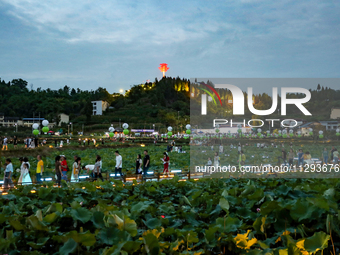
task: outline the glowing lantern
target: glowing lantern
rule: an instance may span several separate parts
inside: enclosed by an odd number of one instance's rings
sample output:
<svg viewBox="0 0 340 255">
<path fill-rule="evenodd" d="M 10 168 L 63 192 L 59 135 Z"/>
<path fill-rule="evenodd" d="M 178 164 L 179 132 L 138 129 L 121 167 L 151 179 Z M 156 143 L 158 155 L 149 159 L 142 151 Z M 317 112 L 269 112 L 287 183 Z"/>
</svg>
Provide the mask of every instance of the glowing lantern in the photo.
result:
<svg viewBox="0 0 340 255">
<path fill-rule="evenodd" d="M 160 64 L 159 70 L 163 73 L 163 77 L 165 77 L 165 72 L 169 70 L 169 69 L 166 63 L 161 63 L 163 64 Z"/>
</svg>

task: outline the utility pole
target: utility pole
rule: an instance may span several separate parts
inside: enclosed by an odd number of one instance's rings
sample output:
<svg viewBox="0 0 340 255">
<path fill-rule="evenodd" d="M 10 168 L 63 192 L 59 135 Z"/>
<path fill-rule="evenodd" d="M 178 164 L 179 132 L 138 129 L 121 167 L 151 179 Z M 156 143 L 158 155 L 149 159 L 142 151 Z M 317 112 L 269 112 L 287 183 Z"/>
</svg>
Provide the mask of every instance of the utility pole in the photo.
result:
<svg viewBox="0 0 340 255">
<path fill-rule="evenodd" d="M 177 133 L 179 131 L 179 127 L 178 129 L 179 123 L 179 112 L 178 110 L 178 114 L 177 127 Z"/>
</svg>

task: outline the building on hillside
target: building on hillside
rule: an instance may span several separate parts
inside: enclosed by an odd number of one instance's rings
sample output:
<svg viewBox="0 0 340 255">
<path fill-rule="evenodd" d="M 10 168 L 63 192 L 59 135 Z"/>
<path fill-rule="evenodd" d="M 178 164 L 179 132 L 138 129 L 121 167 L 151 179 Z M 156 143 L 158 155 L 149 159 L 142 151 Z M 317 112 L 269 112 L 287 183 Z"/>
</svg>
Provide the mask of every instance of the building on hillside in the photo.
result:
<svg viewBox="0 0 340 255">
<path fill-rule="evenodd" d="M 340 108 L 335 108 L 337 107 L 333 108 L 332 107 L 331 112 L 330 119 L 340 119 Z"/>
<path fill-rule="evenodd" d="M 324 127 L 326 131 L 335 131 L 339 126 L 339 124 L 340 122 L 336 121 L 315 121 L 313 122 L 309 122 L 299 126 L 298 128 L 300 128 L 303 135 L 309 135 L 309 130 L 310 128 L 314 129 L 319 125 L 323 126 Z"/>
<path fill-rule="evenodd" d="M 0 126 L 8 127 L 17 125 L 18 126 L 31 127 L 34 123 L 38 123 L 42 128 L 42 121 L 46 119 L 44 118 L 22 118 L 22 119 L 18 117 L 5 117 L 3 113 L 0 113 Z M 56 123 L 55 122 L 51 122 L 47 125 L 50 129 L 55 127 Z M 62 117 L 62 120 L 67 120 L 68 123 L 68 119 L 65 118 L 65 116 L 69 117 L 68 116 L 68 114 Z"/>
<path fill-rule="evenodd" d="M 40 118 L 36 117 L 38 118 L 22 118 L 22 120 L 18 120 L 18 122 L 17 120 L 18 126 L 22 126 L 31 127 L 34 123 L 38 123 L 38 124 L 42 125 L 42 121 L 46 119 L 44 118 Z"/>
<path fill-rule="evenodd" d="M 93 107 L 92 114 L 93 115 L 102 115 L 105 110 L 109 107 L 109 103 L 108 102 L 99 100 L 100 101 L 91 101 Z"/>
<path fill-rule="evenodd" d="M 0 126 L 8 127 L 12 126 L 17 125 L 17 123 L 20 118 L 18 117 L 5 117 L 3 113 L 0 113 Z"/>
<path fill-rule="evenodd" d="M 62 123 L 68 124 L 69 122 L 69 115 L 62 113 L 58 115 L 59 121 L 58 126 L 61 126 Z"/>
<path fill-rule="evenodd" d="M 335 131 L 338 127 L 340 122 L 338 121 L 320 121 L 320 124 L 324 126 L 325 126 L 326 130 L 326 131 L 330 131 L 334 130 Z"/>
</svg>

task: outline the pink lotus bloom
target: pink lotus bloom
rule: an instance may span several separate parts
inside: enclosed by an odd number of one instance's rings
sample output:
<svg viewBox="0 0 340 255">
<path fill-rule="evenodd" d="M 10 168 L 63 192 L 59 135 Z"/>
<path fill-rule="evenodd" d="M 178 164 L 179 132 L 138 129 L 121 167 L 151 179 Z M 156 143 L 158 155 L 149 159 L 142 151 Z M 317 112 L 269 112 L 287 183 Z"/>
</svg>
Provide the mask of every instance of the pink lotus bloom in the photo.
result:
<svg viewBox="0 0 340 255">
<path fill-rule="evenodd" d="M 81 207 L 83 204 L 83 202 L 80 202 Z"/>
<path fill-rule="evenodd" d="M 260 212 L 262 210 L 259 208 L 257 208 L 257 212 Z"/>
</svg>

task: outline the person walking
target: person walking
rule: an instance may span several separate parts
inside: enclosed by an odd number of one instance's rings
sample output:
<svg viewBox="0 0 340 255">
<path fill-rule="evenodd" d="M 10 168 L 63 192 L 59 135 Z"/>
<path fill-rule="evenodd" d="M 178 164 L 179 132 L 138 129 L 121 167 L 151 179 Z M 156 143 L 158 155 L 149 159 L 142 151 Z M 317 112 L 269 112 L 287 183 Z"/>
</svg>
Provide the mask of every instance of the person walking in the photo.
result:
<svg viewBox="0 0 340 255">
<path fill-rule="evenodd" d="M 68 168 L 67 161 L 65 155 L 61 155 L 60 158 L 61 156 L 61 162 L 62 178 L 63 180 L 68 181 L 67 174 Z"/>
<path fill-rule="evenodd" d="M 136 164 L 136 173 L 137 179 L 140 179 L 140 175 L 142 174 L 142 166 L 143 162 L 141 158 L 141 155 L 139 154 L 137 155 Z"/>
<path fill-rule="evenodd" d="M 79 180 L 79 174 L 81 167 L 81 158 L 79 157 L 77 157 L 74 162 L 73 165 L 73 170 L 71 176 L 71 182 L 78 182 Z"/>
<path fill-rule="evenodd" d="M 100 155 L 97 155 L 96 157 L 97 159 L 100 158 L 100 167 L 102 173 L 103 168 L 103 166 L 102 168 L 103 163 L 102 159 Z"/>
<path fill-rule="evenodd" d="M 4 174 L 4 190 L 7 190 L 13 187 L 12 177 L 13 171 L 13 166 L 10 158 L 8 158 L 4 161 L 6 162 L 6 166 Z"/>
<path fill-rule="evenodd" d="M 215 152 L 214 159 L 214 165 L 215 169 L 217 169 L 219 165 L 220 161 L 220 157 L 219 157 L 217 152 Z"/>
<path fill-rule="evenodd" d="M 298 158 L 298 167 L 302 165 L 303 165 L 304 161 L 304 154 L 302 149 L 299 149 L 297 154 Z"/>
<path fill-rule="evenodd" d="M 38 148 L 39 144 L 39 140 L 38 137 L 35 137 L 34 140 L 34 144 L 35 148 Z"/>
<path fill-rule="evenodd" d="M 328 162 L 328 152 L 326 147 L 325 147 L 323 152 L 322 153 L 323 160 L 323 164 L 327 164 Z"/>
<path fill-rule="evenodd" d="M 44 165 L 41 155 L 38 155 L 37 158 L 38 161 L 36 173 L 36 181 L 37 183 L 41 183 L 41 179 L 44 169 Z"/>
<path fill-rule="evenodd" d="M 20 176 L 18 180 L 18 184 L 21 185 L 22 185 L 23 178 L 24 166 L 23 167 L 24 163 L 24 159 L 21 157 L 19 158 L 20 166 L 20 172 L 21 172 Z"/>
<path fill-rule="evenodd" d="M 18 143 L 18 141 L 17 136 L 14 136 L 13 140 L 13 144 L 14 148 L 16 148 Z"/>
<path fill-rule="evenodd" d="M 58 156 L 56 156 L 55 161 L 55 169 L 58 188 L 59 187 L 61 186 L 61 179 L 63 175 L 61 165 L 61 158 L 58 154 Z"/>
<path fill-rule="evenodd" d="M 147 150 L 144 150 L 143 166 L 143 177 L 145 178 L 147 174 L 147 172 L 150 166 L 150 157 Z"/>
<path fill-rule="evenodd" d="M 28 169 L 30 175 L 31 174 L 30 169 L 30 165 L 29 161 L 27 157 L 24 157 L 23 160 L 24 163 L 28 165 Z"/>
<path fill-rule="evenodd" d="M 337 164 L 339 163 L 339 153 L 337 149 L 334 149 L 333 155 L 334 163 Z"/>
<path fill-rule="evenodd" d="M 278 165 L 280 165 L 280 159 L 283 159 L 283 163 L 286 164 L 287 162 L 287 154 L 284 148 L 282 148 L 281 154 L 282 155 L 278 157 Z"/>
<path fill-rule="evenodd" d="M 245 155 L 242 149 L 239 153 L 239 158 L 238 162 L 239 164 L 239 168 L 240 170 L 242 166 L 245 165 L 246 156 Z"/>
<path fill-rule="evenodd" d="M 32 184 L 32 180 L 30 176 L 29 169 L 29 165 L 28 163 L 24 163 L 23 166 L 24 170 L 23 168 L 23 174 L 22 185 L 30 185 Z"/>
<path fill-rule="evenodd" d="M 5 136 L 3 140 L 3 145 L 2 150 L 8 150 L 8 143 L 7 145 L 8 141 L 8 140 L 6 136 Z"/>
<path fill-rule="evenodd" d="M 331 163 L 332 163 L 334 158 L 333 154 L 335 150 L 336 150 L 334 146 L 332 146 L 332 148 L 330 152 L 330 158 L 331 156 L 330 160 L 331 158 Z"/>
<path fill-rule="evenodd" d="M 97 156 L 96 162 L 94 166 L 94 176 L 96 181 L 98 178 L 99 177 L 103 182 L 103 177 L 102 177 L 100 165 L 101 157 L 98 158 Z"/>
<path fill-rule="evenodd" d="M 115 173 L 115 177 L 117 177 L 117 173 L 119 173 L 121 178 L 123 177 L 122 172 L 122 156 L 120 155 L 118 150 L 115 151 L 116 158 Z"/>
<path fill-rule="evenodd" d="M 167 175 L 169 175 L 169 165 L 170 159 L 167 153 L 165 152 L 163 153 L 164 157 L 162 159 L 164 167 L 163 172 L 163 176 L 166 172 Z"/>
<path fill-rule="evenodd" d="M 294 162 L 294 154 L 293 149 L 290 149 L 289 153 L 288 154 L 288 161 L 289 167 L 292 167 Z"/>
</svg>

